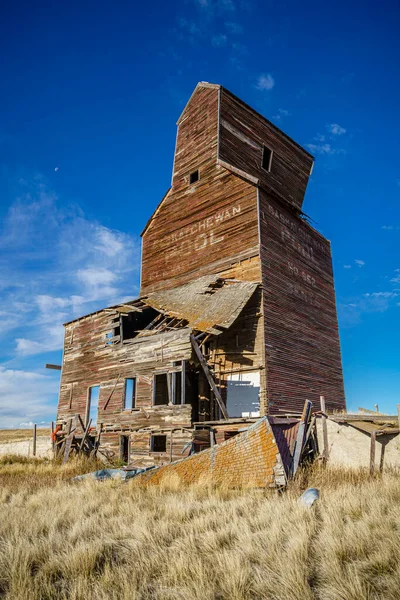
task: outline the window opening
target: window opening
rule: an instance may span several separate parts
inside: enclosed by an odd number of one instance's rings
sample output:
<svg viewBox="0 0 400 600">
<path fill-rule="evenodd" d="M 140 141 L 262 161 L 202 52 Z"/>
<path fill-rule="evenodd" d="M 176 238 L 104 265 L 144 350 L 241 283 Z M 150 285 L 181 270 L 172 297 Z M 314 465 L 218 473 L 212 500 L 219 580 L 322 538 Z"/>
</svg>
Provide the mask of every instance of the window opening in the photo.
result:
<svg viewBox="0 0 400 600">
<path fill-rule="evenodd" d="M 167 435 L 152 435 L 151 438 L 151 451 L 154 452 L 166 452 L 167 439 Z"/>
<path fill-rule="evenodd" d="M 269 148 L 265 146 L 263 146 L 262 161 L 262 168 L 268 172 L 270 172 L 271 168 L 273 151 Z"/>
<path fill-rule="evenodd" d="M 153 391 L 153 403 L 155 406 L 160 405 L 166 405 L 169 403 L 168 382 L 167 373 L 161 373 L 163 374 L 158 374 L 154 376 L 153 383 L 154 388 Z"/>
<path fill-rule="evenodd" d="M 191 185 L 198 181 L 199 179 L 199 170 L 196 170 L 190 174 L 190 183 Z"/>
<path fill-rule="evenodd" d="M 87 413 L 86 423 L 88 423 L 90 419 L 92 419 L 91 426 L 96 428 L 97 422 L 98 412 L 98 408 L 99 394 L 100 386 L 93 386 L 89 388 L 88 396 L 88 400 Z"/>
<path fill-rule="evenodd" d="M 124 410 L 131 410 L 135 408 L 136 394 L 136 378 L 125 378 L 124 401 L 123 406 Z"/>
<path fill-rule="evenodd" d="M 136 337 L 140 331 L 150 324 L 159 313 L 154 309 L 148 308 L 141 311 L 133 311 L 127 314 L 121 315 L 121 340 L 122 342 Z M 120 329 L 118 326 L 114 331 L 114 335 L 120 335 Z"/>
<path fill-rule="evenodd" d="M 130 459 L 130 437 L 127 435 L 121 435 L 120 438 L 120 459 L 124 462 L 128 463 Z"/>
<path fill-rule="evenodd" d="M 260 416 L 260 373 L 258 372 L 245 372 L 228 375 L 227 382 L 227 408 L 229 417 L 256 417 Z"/>
</svg>

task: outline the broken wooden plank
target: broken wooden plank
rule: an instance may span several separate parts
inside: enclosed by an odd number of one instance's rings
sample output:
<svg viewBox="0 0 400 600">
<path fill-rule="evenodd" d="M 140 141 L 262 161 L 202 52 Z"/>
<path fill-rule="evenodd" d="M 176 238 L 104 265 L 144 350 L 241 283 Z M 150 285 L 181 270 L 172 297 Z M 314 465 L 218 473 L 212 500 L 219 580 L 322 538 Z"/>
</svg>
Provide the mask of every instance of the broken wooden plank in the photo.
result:
<svg viewBox="0 0 400 600">
<path fill-rule="evenodd" d="M 210 371 L 207 363 L 203 355 L 196 339 L 192 333 L 190 336 L 191 342 L 196 355 L 201 365 L 212 390 L 217 401 L 222 414 L 225 420 L 229 418 L 228 413 L 224 404 L 220 393 L 217 387 Z"/>
<path fill-rule="evenodd" d="M 106 409 L 111 398 L 115 390 L 120 378 L 120 373 L 119 373 L 116 381 L 112 390 L 105 403 L 103 407 L 103 411 L 104 410 Z"/>
<path fill-rule="evenodd" d="M 323 456 L 324 460 L 328 460 L 329 456 L 328 437 L 327 424 L 326 411 L 325 398 L 324 396 L 320 396 L 320 403 L 322 415 L 323 442 L 324 443 Z"/>
<path fill-rule="evenodd" d="M 85 443 L 92 421 L 92 419 L 90 419 L 87 425 L 86 429 L 84 429 L 84 432 L 82 440 L 79 447 L 79 451 L 82 451 Z"/>
<path fill-rule="evenodd" d="M 304 440 L 306 428 L 311 412 L 312 403 L 308 400 L 306 400 L 304 406 L 302 415 L 297 434 L 295 447 L 293 459 L 291 467 L 291 473 L 293 477 L 296 474 L 300 461 L 304 445 Z"/>
<path fill-rule="evenodd" d="M 374 473 L 375 469 L 375 464 L 376 444 L 376 431 L 373 431 L 371 434 L 370 458 L 370 473 L 371 477 Z"/>
</svg>

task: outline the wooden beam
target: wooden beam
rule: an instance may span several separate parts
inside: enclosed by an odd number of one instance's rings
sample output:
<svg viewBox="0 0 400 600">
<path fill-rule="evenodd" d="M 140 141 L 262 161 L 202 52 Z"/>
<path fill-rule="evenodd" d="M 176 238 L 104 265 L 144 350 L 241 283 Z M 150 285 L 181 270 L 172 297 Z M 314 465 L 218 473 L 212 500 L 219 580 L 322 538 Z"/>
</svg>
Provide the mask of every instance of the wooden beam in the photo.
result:
<svg viewBox="0 0 400 600">
<path fill-rule="evenodd" d="M 61 371 L 62 369 L 63 368 L 59 365 L 51 364 L 46 364 L 45 367 L 47 369 L 57 370 Z"/>
<path fill-rule="evenodd" d="M 328 436 L 326 411 L 325 398 L 324 396 L 320 396 L 320 404 L 322 415 L 323 442 L 324 446 L 323 451 L 323 456 L 324 460 L 328 460 L 329 456 Z"/>
<path fill-rule="evenodd" d="M 203 355 L 196 339 L 192 333 L 190 337 L 193 348 L 198 359 L 202 367 L 209 384 L 212 390 L 217 401 L 222 414 L 225 420 L 229 418 L 228 413 L 224 404 L 220 393 L 216 385 L 213 377 L 210 371 L 207 363 Z"/>
</svg>

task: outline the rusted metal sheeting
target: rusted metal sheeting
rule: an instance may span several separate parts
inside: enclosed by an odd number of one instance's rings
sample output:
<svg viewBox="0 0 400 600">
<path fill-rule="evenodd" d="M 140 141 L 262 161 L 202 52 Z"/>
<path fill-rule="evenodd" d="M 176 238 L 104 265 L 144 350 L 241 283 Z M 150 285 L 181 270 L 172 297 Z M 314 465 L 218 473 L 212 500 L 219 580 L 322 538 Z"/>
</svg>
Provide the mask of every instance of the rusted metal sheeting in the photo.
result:
<svg viewBox="0 0 400 600">
<path fill-rule="evenodd" d="M 257 283 L 219 279 L 214 276 L 205 276 L 187 284 L 171 289 L 151 293 L 143 300 L 146 304 L 171 316 L 186 320 L 191 328 L 216 334 L 222 333 L 220 328 L 228 329 L 239 315 L 259 284 Z"/>
<path fill-rule="evenodd" d="M 295 412 L 301 410 L 306 399 L 311 400 L 318 407 L 320 394 L 325 396 L 328 411 L 345 409 L 344 390 L 330 246 L 329 242 L 304 221 L 264 192 L 260 192 L 261 255 L 263 274 L 263 286 L 268 403 L 270 412 Z"/>
<path fill-rule="evenodd" d="M 288 476 L 292 460 L 299 424 L 299 419 L 279 419 L 272 417 L 268 417 L 282 460 L 283 465 L 285 469 L 286 474 Z"/>
</svg>

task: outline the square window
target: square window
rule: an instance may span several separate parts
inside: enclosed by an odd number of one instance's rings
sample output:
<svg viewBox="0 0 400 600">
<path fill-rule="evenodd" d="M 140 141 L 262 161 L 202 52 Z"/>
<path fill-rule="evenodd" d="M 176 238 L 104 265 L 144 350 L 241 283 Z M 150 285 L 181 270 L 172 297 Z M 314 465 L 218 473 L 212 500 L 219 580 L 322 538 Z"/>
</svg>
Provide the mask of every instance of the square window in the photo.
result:
<svg viewBox="0 0 400 600">
<path fill-rule="evenodd" d="M 273 152 L 269 147 L 263 146 L 262 160 L 261 167 L 268 172 L 272 171 L 271 170 L 272 158 Z"/>
<path fill-rule="evenodd" d="M 167 436 L 165 435 L 152 435 L 151 438 L 151 451 L 154 452 L 166 452 Z"/>
<path fill-rule="evenodd" d="M 197 170 L 190 174 L 190 184 L 193 184 L 199 180 L 199 171 Z"/>
</svg>

